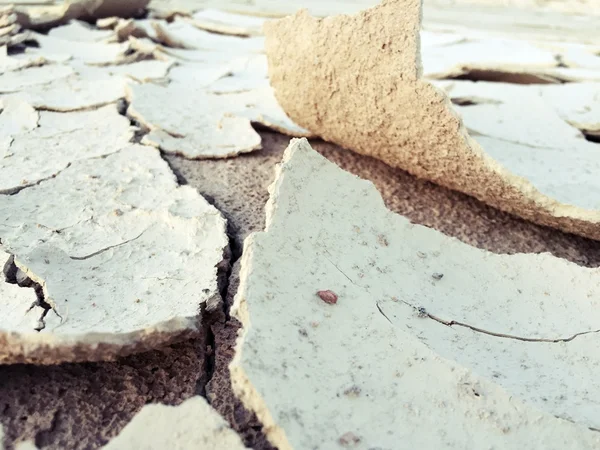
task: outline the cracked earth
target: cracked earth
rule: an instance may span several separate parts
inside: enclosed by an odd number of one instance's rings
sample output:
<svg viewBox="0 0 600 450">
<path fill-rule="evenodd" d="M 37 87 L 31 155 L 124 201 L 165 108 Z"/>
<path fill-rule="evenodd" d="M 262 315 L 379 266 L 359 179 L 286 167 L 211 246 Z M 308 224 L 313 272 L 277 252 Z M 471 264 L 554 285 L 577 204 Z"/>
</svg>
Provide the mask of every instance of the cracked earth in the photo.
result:
<svg viewBox="0 0 600 450">
<path fill-rule="evenodd" d="M 335 2 L 79 1 L 0 6 L 0 264 L 0 449 L 246 448 L 598 448 L 600 444 L 596 345 L 600 328 L 600 184 L 600 35 L 597 28 L 598 2 L 485 1 L 401 0 Z M 286 18 L 265 25 L 265 16 Z"/>
</svg>

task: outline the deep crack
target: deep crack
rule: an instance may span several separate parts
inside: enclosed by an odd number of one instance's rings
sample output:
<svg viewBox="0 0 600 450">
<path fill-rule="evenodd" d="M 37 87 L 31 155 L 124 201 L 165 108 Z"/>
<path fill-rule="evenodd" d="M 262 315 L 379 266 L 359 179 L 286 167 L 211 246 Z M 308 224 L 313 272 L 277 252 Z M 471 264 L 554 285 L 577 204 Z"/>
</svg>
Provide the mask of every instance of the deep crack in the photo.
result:
<svg viewBox="0 0 600 450">
<path fill-rule="evenodd" d="M 23 271 L 16 265 L 14 255 L 11 255 L 4 265 L 3 271 L 5 282 L 12 284 L 16 284 L 20 287 L 33 289 L 36 295 L 36 299 L 25 312 L 26 314 L 37 306 L 43 309 L 37 325 L 33 330 L 40 332 L 45 328 L 45 318 L 50 310 L 52 310 L 56 313 L 58 317 L 62 318 L 54 308 L 46 301 L 43 288 L 40 284 L 34 281 Z"/>
</svg>

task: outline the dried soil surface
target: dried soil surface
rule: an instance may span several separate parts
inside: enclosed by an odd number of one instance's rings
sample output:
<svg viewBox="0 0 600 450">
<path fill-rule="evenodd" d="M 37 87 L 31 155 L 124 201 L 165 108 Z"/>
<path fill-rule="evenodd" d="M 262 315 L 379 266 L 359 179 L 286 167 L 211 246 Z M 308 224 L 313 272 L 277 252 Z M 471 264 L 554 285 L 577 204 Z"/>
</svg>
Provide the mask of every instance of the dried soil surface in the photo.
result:
<svg viewBox="0 0 600 450">
<path fill-rule="evenodd" d="M 177 404 L 197 393 L 207 376 L 204 363 L 206 343 L 196 340 L 176 345 L 162 351 L 154 351 L 108 363 L 74 364 L 46 367 L 19 365 L 0 367 L 0 395 L 1 423 L 5 426 L 5 444 L 31 439 L 43 449 L 98 448 L 119 432 L 147 402 Z M 472 245 L 498 253 L 531 253 L 548 252 L 587 267 L 600 267 L 600 243 L 532 224 L 487 206 L 472 198 L 421 180 L 372 158 L 355 154 L 318 140 L 310 142 L 316 150 L 344 169 L 374 182 L 390 210 L 407 216 L 413 222 L 432 227 Z M 172 155 L 167 159 L 182 179 L 215 205 L 229 219 L 234 255 L 238 257 L 243 239 L 251 232 L 261 230 L 264 225 L 264 206 L 268 198 L 267 186 L 274 180 L 274 164 L 279 162 L 289 142 L 288 137 L 272 132 L 261 132 L 264 150 L 229 160 L 192 161 Z M 239 323 L 222 317 L 213 324 L 214 369 L 207 387 L 207 400 L 239 432 L 247 446 L 259 449 L 271 448 L 261 432 L 261 426 L 254 415 L 246 411 L 231 389 L 228 369 Z M 227 302 L 229 306 L 237 289 L 237 263 L 229 280 Z"/>
</svg>

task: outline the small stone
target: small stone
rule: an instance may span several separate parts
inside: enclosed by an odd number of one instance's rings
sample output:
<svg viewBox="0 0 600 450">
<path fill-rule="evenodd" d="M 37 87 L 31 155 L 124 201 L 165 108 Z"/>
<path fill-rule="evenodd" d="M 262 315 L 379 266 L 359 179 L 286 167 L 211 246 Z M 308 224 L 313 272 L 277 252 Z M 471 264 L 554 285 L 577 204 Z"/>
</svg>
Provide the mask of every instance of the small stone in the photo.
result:
<svg viewBox="0 0 600 450">
<path fill-rule="evenodd" d="M 336 304 L 338 299 L 338 297 L 335 293 L 330 290 L 322 290 L 317 292 L 317 294 L 325 303 L 332 304 Z"/>
<path fill-rule="evenodd" d="M 444 275 L 441 273 L 433 273 L 432 276 L 435 280 L 440 280 L 442 279 Z"/>
</svg>

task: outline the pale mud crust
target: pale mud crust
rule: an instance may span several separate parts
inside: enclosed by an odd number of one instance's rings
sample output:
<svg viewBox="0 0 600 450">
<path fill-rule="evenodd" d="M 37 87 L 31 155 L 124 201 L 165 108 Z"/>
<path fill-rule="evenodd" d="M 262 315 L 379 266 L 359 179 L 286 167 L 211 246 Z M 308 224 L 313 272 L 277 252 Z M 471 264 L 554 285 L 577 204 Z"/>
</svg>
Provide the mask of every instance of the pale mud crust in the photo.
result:
<svg viewBox="0 0 600 450">
<path fill-rule="evenodd" d="M 230 368 L 234 392 L 260 417 L 270 442 L 282 449 L 353 443 L 361 448 L 392 447 L 401 440 L 406 447 L 443 448 L 489 445 L 509 448 L 529 442 L 532 433 L 537 434 L 535 448 L 596 448 L 600 441 L 598 417 L 593 411 L 600 405 L 592 395 L 597 381 L 592 372 L 598 361 L 590 346 L 598 337 L 597 269 L 584 268 L 546 254 L 497 255 L 473 247 L 389 212 L 372 184 L 343 171 L 312 150 L 306 140 L 293 140 L 279 165 L 266 208 L 266 229 L 245 240 L 239 287 L 231 314 L 244 324 Z M 333 306 L 319 300 L 316 290 L 331 288 L 344 300 Z M 291 404 L 285 395 L 293 390 L 297 400 Z M 574 372 L 579 374 L 577 383 L 566 384 Z"/>
<path fill-rule="evenodd" d="M 64 364 L 56 366 L 14 365 L 0 367 L 0 422 L 4 427 L 4 443 L 9 450 L 18 442 L 31 440 L 41 449 L 96 449 L 104 445 L 122 429 L 146 403 L 177 405 L 196 394 L 197 385 L 205 382 L 206 335 L 199 338 L 187 341 L 162 350 L 155 350 L 120 359 L 114 362 Z"/>
<path fill-rule="evenodd" d="M 219 279 L 228 268 L 228 242 L 225 218 L 192 188 L 178 185 L 174 174 L 155 149 L 133 144 L 106 157 L 75 162 L 53 178 L 12 195 L 0 196 L 0 210 L 9 213 L 0 220 L 0 233 L 5 254 L 14 255 L 14 265 L 40 286 L 48 308 L 38 316 L 42 326 L 22 321 L 32 301 L 16 304 L 8 298 L 8 308 L 4 311 L 0 333 L 0 363 L 31 362 L 39 364 L 101 360 L 167 345 L 190 338 L 202 328 L 204 312 L 220 302 Z"/>
<path fill-rule="evenodd" d="M 373 182 L 381 194 L 388 208 L 407 217 L 414 223 L 429 226 L 477 247 L 498 253 L 536 253 L 547 252 L 584 266 L 600 267 L 600 242 L 587 239 L 530 223 L 490 207 L 471 197 L 416 178 L 404 171 L 392 168 L 377 159 L 349 152 L 335 145 L 314 139 L 311 145 L 324 156 L 345 170 Z M 271 132 L 261 132 L 264 149 L 259 153 L 243 155 L 231 160 L 190 161 L 180 157 L 167 156 L 169 163 L 183 178 L 221 211 L 228 220 L 232 239 L 232 249 L 235 259 L 239 258 L 243 241 L 249 234 L 264 229 L 264 206 L 268 198 L 267 188 L 275 177 L 274 167 L 281 159 L 290 138 Z M 242 435 L 245 445 L 259 449 L 273 448 L 265 438 L 255 414 L 248 412 L 232 391 L 228 366 L 232 359 L 240 325 L 234 318 L 225 318 L 213 324 L 215 354 L 214 372 L 207 386 L 207 400 Z M 225 300 L 226 310 L 232 305 L 239 281 L 239 259 L 233 267 Z"/>
<path fill-rule="evenodd" d="M 384 0 L 380 5 L 354 15 L 341 15 L 319 20 L 302 11 L 291 17 L 264 23 L 270 80 L 280 105 L 294 122 L 329 141 L 360 153 L 376 157 L 395 167 L 402 168 L 417 176 L 473 196 L 491 205 L 534 222 L 600 240 L 600 210 L 594 184 L 584 200 L 572 195 L 567 202 L 558 200 L 529 179 L 516 175 L 514 168 L 524 163 L 545 173 L 555 168 L 550 161 L 547 167 L 532 159 L 505 157 L 500 159 L 485 152 L 486 144 L 479 145 L 477 136 L 471 137 L 445 95 L 422 77 L 420 49 L 421 0 Z M 592 144 L 582 139 L 571 147 L 575 154 L 590 154 Z M 569 174 L 559 182 L 567 189 L 579 179 Z M 578 171 L 595 170 L 600 161 L 596 155 L 592 166 L 580 164 Z"/>
</svg>

